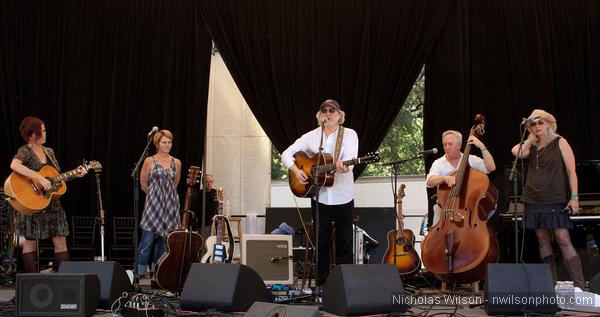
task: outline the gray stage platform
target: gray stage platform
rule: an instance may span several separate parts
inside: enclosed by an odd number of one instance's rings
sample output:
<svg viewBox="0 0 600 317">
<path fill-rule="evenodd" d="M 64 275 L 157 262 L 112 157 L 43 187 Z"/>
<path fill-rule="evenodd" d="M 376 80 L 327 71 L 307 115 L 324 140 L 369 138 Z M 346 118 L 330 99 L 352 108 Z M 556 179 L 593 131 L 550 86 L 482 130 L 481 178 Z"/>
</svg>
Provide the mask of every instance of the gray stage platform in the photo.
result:
<svg viewBox="0 0 600 317">
<path fill-rule="evenodd" d="M 426 304 L 414 305 L 405 313 L 401 316 L 433 316 L 431 315 L 446 316 L 454 315 L 459 316 L 488 316 L 482 306 L 470 308 L 467 306 L 472 303 L 481 303 L 483 299 L 482 295 L 475 295 L 465 288 L 457 290 L 454 294 L 444 293 L 434 289 L 418 290 L 415 294 L 425 303 L 429 303 L 434 302 L 434 305 Z M 14 305 L 6 304 L 14 298 L 15 290 L 13 286 L 5 286 L 0 288 L 0 304 L 3 308 L 0 312 L 0 316 L 11 316 L 4 313 L 10 313 L 12 306 L 12 311 L 14 316 Z M 561 311 L 557 315 L 567 315 L 590 316 L 600 314 L 600 308 L 582 307 L 573 307 L 571 311 Z M 151 291 L 149 280 L 143 279 L 141 282 L 142 291 L 150 293 Z M 102 317 L 114 316 L 108 311 L 102 311 L 98 310 L 93 316 L 104 316 Z M 223 316 L 243 316 L 243 313 L 224 313 Z M 326 312 L 322 312 L 322 316 L 336 316 Z M 454 305 L 458 300 L 461 305 Z M 175 304 L 178 301 L 174 300 Z"/>
</svg>

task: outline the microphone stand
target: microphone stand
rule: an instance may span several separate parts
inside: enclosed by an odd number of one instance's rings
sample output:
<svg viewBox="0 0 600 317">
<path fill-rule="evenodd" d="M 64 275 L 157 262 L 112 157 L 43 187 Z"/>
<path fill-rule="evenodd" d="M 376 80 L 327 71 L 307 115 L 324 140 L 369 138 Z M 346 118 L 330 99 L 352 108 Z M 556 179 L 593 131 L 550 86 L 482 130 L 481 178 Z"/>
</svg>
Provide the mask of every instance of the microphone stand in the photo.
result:
<svg viewBox="0 0 600 317">
<path fill-rule="evenodd" d="M 130 176 L 133 178 L 133 208 L 135 225 L 134 234 L 134 270 L 133 285 L 135 292 L 139 293 L 141 291 L 139 285 L 138 267 L 139 259 L 138 251 L 139 231 L 139 188 L 140 190 L 139 177 L 140 169 L 144 160 L 148 155 L 149 151 L 149 147 L 152 141 L 152 135 L 147 136 L 147 143 Z"/>
<path fill-rule="evenodd" d="M 419 159 L 422 159 L 425 154 L 425 153 L 406 159 L 399 160 L 383 163 L 380 165 L 383 166 L 393 165 L 394 170 L 398 164 L 399 165 L 410 161 L 411 161 Z"/>
<path fill-rule="evenodd" d="M 518 181 L 516 177 L 516 173 L 517 163 L 520 159 L 521 163 L 521 169 L 523 172 L 523 160 L 521 156 L 522 152 L 522 147 L 527 129 L 523 127 L 520 137 L 519 147 L 518 148 L 517 155 L 513 161 L 511 169 L 509 176 L 509 183 L 512 182 L 513 186 L 513 201 L 512 199 L 514 222 L 515 256 L 515 263 L 519 263 L 519 252 L 518 229 L 517 206 L 518 204 Z M 523 183 L 523 176 L 521 180 Z"/>
<path fill-rule="evenodd" d="M 105 211 L 103 207 L 101 192 L 100 173 L 96 171 L 95 176 L 97 191 L 96 191 L 98 203 L 98 211 L 100 223 L 100 231 L 101 241 L 100 239 L 101 244 L 100 249 L 101 247 L 101 261 L 105 261 L 106 257 L 105 256 Z"/>
<path fill-rule="evenodd" d="M 397 249 L 398 233 L 400 228 L 398 226 L 400 220 L 398 216 L 397 196 L 397 192 L 398 186 L 397 181 L 399 172 L 398 171 L 399 167 L 403 162 L 397 161 L 392 163 L 393 178 L 392 182 L 393 202 L 393 208 L 396 221 L 394 228 L 394 236 L 393 251 L 394 265 L 397 266 Z M 400 232 L 400 235 L 403 235 L 403 232 Z"/>
<path fill-rule="evenodd" d="M 319 183 L 319 169 L 321 161 L 323 157 L 323 152 L 324 126 L 325 121 L 321 121 L 321 132 L 319 148 L 317 163 L 314 170 L 313 175 L 313 184 L 316 191 L 315 196 L 315 219 L 315 255 L 315 264 L 316 268 L 315 273 L 315 286 L 317 286 L 319 275 L 319 229 L 320 223 L 319 216 L 320 218 L 319 209 L 320 186 Z M 315 301 L 318 301 L 318 295 L 315 291 L 314 297 Z"/>
</svg>

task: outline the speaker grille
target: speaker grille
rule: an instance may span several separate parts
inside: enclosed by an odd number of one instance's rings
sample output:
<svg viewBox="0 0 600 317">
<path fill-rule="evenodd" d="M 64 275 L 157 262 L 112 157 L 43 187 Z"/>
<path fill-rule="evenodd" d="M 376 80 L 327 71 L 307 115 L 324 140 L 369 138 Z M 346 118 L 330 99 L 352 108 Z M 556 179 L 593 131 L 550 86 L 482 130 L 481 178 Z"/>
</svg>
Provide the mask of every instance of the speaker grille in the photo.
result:
<svg viewBox="0 0 600 317">
<path fill-rule="evenodd" d="M 99 282 L 96 274 L 60 274 L 21 274 L 17 275 L 16 301 L 17 307 L 16 316 L 87 316 L 93 314 L 96 308 L 99 297 Z"/>
</svg>

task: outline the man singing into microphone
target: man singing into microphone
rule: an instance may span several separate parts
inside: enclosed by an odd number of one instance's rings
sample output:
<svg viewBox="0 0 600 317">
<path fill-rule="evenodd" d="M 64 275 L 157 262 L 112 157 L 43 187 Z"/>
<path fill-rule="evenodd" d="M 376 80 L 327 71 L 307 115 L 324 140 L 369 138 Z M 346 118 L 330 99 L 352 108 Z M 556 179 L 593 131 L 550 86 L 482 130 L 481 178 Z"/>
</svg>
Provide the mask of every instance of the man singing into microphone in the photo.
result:
<svg viewBox="0 0 600 317">
<path fill-rule="evenodd" d="M 462 145 L 462 135 L 459 131 L 449 130 L 442 133 L 442 142 L 445 155 L 435 160 L 431 167 L 426 179 L 426 184 L 429 188 L 445 184 L 450 187 L 454 186 L 456 182 L 455 177 L 450 175 L 457 170 L 463 154 L 460 150 Z M 488 174 L 496 169 L 495 163 L 492 155 L 482 142 L 476 136 L 470 136 L 466 144 L 472 144 L 481 150 L 483 158 L 473 155 L 469 155 L 469 165 L 474 168 Z M 434 212 L 434 217 L 432 225 L 437 224 L 440 216 L 439 212 Z"/>
<path fill-rule="evenodd" d="M 335 222 L 336 242 L 336 264 L 352 264 L 352 219 L 354 188 L 353 168 L 345 166 L 340 162 L 356 158 L 358 153 L 358 136 L 354 130 L 341 126 L 345 119 L 345 113 L 335 100 L 327 99 L 320 106 L 320 110 L 315 114 L 320 126 L 313 130 L 303 135 L 282 153 L 283 162 L 296 176 L 299 181 L 305 184 L 309 181 L 308 175 L 294 164 L 294 154 L 300 151 L 306 152 L 309 156 L 318 155 L 322 137 L 323 152 L 331 154 L 336 164 L 334 183 L 331 187 L 320 187 L 318 206 L 318 264 L 316 285 L 320 286 L 325 282 L 330 268 L 330 243 L 332 227 L 330 223 Z M 312 197 L 311 204 L 313 215 L 313 222 L 316 218 L 316 197 Z"/>
</svg>

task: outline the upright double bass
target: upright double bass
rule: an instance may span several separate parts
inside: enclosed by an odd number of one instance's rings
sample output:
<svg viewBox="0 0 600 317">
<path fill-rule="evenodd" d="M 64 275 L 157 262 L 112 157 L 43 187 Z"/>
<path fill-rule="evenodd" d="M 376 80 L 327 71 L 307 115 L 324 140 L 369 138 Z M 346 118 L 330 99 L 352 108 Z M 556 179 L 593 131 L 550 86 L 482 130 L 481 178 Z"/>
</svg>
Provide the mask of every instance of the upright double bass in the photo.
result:
<svg viewBox="0 0 600 317">
<path fill-rule="evenodd" d="M 456 184 L 452 187 L 443 184 L 438 187 L 437 194 L 438 204 L 441 208 L 441 217 L 437 224 L 431 227 L 428 234 L 423 242 L 421 255 L 424 266 L 437 277 L 444 282 L 465 284 L 478 281 L 484 278 L 487 263 L 497 262 L 499 257 L 498 244 L 494 230 L 487 223 L 488 214 L 496 207 L 498 192 L 491 182 L 486 174 L 469 166 L 468 161 L 471 147 L 469 143 L 465 148 L 458 170 L 452 174 L 456 179 Z M 484 117 L 479 114 L 475 118 L 476 124 L 470 129 L 470 134 L 479 137 L 484 134 Z"/>
</svg>

